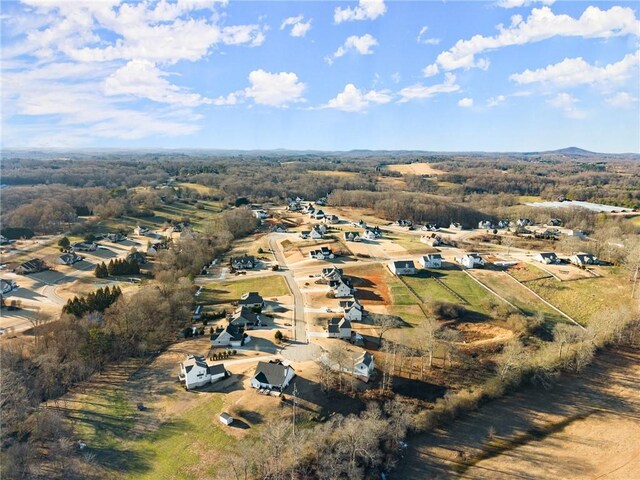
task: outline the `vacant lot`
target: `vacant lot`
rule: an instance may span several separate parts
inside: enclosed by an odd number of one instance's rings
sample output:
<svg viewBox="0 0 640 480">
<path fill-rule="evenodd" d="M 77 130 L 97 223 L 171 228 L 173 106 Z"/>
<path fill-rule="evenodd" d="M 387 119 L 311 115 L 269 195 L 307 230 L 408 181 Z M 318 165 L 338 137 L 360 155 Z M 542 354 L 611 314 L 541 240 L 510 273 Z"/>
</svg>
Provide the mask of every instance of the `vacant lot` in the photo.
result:
<svg viewBox="0 0 640 480">
<path fill-rule="evenodd" d="M 409 440 L 410 447 L 405 461 L 393 477 L 399 479 L 448 478 L 499 479 L 635 479 L 640 468 L 640 424 L 637 419 L 640 415 L 640 352 L 636 349 L 622 349 L 617 352 L 606 352 L 597 357 L 593 365 L 579 376 L 566 375 L 549 391 L 529 386 L 514 394 L 487 404 L 477 412 L 464 416 L 448 426 Z"/>
<path fill-rule="evenodd" d="M 403 174 L 424 175 L 437 175 L 447 173 L 443 171 L 435 169 L 428 163 L 411 163 L 413 164 L 408 164 L 390 165 L 386 167 L 390 170 L 398 172 Z"/>
<path fill-rule="evenodd" d="M 627 274 L 612 268 L 609 275 L 605 277 L 563 282 L 548 278 L 526 282 L 526 285 L 548 301 L 581 323 L 586 324 L 599 312 L 603 312 L 626 305 L 631 305 L 631 295 L 632 283 Z"/>
<path fill-rule="evenodd" d="M 225 303 L 239 299 L 243 293 L 254 291 L 258 292 L 264 297 L 276 297 L 289 295 L 289 291 L 285 281 L 281 275 L 264 276 L 245 278 L 238 280 L 211 283 L 205 286 L 198 298 L 199 302 L 207 304 L 214 303 Z"/>
<path fill-rule="evenodd" d="M 477 269 L 472 271 L 473 275 L 498 294 L 510 302 L 528 315 L 533 316 L 539 313 L 542 313 L 548 326 L 557 322 L 567 322 L 568 320 L 562 315 L 547 305 L 528 290 L 504 272 Z"/>
</svg>

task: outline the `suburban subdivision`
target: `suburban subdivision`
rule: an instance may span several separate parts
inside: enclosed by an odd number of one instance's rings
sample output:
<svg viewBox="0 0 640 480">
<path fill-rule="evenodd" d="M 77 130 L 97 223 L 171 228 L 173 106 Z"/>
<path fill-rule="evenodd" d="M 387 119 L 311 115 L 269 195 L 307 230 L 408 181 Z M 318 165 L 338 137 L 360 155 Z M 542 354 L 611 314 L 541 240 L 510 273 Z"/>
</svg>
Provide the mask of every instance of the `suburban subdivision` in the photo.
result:
<svg viewBox="0 0 640 480">
<path fill-rule="evenodd" d="M 276 478 L 293 473 L 301 478 L 374 478 L 426 478 L 465 475 L 485 478 L 485 468 L 502 470 L 505 479 L 529 463 L 526 457 L 508 461 L 510 454 L 529 455 L 572 441 L 571 428 L 579 438 L 598 436 L 598 447 L 578 449 L 591 475 L 621 464 L 622 479 L 636 468 L 632 451 L 637 442 L 617 443 L 619 438 L 638 438 L 638 427 L 631 417 L 637 411 L 638 325 L 638 198 L 604 211 L 597 190 L 588 204 L 572 202 L 573 180 L 563 180 L 567 164 L 577 171 L 592 166 L 592 159 L 559 160 L 559 187 L 550 194 L 521 196 L 509 183 L 502 192 L 460 195 L 460 189 L 494 165 L 491 161 L 464 177 L 466 157 L 451 155 L 382 159 L 375 154 L 327 160 L 280 154 L 265 159 L 216 156 L 166 161 L 190 173 L 171 175 L 160 166 L 116 195 L 102 186 L 12 185 L 3 188 L 2 277 L 3 464 L 72 473 L 84 478 Z M 500 158 L 503 175 L 520 178 L 523 167 L 537 169 L 539 159 Z M 613 156 L 601 162 L 606 170 L 630 172 L 624 182 L 637 181 L 638 163 Z M 41 195 L 56 197 L 69 216 L 55 220 L 36 209 Z M 45 158 L 35 163 L 33 176 L 52 167 L 74 170 L 76 163 Z M 17 157 L 3 164 L 4 181 L 20 178 L 23 159 Z M 117 172 L 122 160 L 84 160 L 98 170 Z M 555 466 L 560 477 L 571 476 L 572 460 L 566 457 Z M 429 194 L 411 189 L 418 178 L 435 192 Z M 604 418 L 616 425 L 616 434 L 599 430 Z M 606 197 L 627 186 L 611 182 Z M 543 203 L 562 196 L 561 208 Z M 203 173 L 213 166 L 228 173 Z M 281 181 L 260 183 L 271 174 Z"/>
</svg>

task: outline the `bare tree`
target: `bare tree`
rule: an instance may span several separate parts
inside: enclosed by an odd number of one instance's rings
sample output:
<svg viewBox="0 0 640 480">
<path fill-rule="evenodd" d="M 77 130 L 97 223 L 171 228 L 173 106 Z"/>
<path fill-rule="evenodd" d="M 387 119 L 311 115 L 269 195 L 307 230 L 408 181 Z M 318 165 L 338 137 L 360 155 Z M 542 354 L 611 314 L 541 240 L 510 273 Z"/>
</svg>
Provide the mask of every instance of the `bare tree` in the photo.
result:
<svg viewBox="0 0 640 480">
<path fill-rule="evenodd" d="M 379 345 L 382 345 L 384 335 L 390 330 L 396 328 L 400 328 L 403 324 L 402 320 L 395 316 L 389 315 L 375 315 L 373 318 L 373 325 L 379 327 Z"/>
<path fill-rule="evenodd" d="M 462 340 L 463 336 L 461 332 L 453 329 L 448 328 L 440 331 L 439 336 L 440 341 L 439 343 L 442 348 L 444 352 L 443 359 L 443 368 L 445 368 L 447 360 L 449 361 L 450 368 L 453 364 L 453 359 L 457 350 L 459 344 Z"/>
<path fill-rule="evenodd" d="M 433 364 L 433 359 L 435 350 L 438 344 L 438 332 L 440 328 L 438 323 L 435 319 L 429 318 L 422 322 L 416 330 L 416 338 L 418 346 L 418 349 L 422 356 L 421 365 L 421 378 L 424 379 L 424 356 L 427 356 L 429 369 Z"/>
<path fill-rule="evenodd" d="M 516 338 L 509 341 L 505 346 L 502 353 L 497 360 L 497 366 L 499 377 L 503 382 L 511 372 L 515 372 L 520 370 L 525 362 L 526 358 L 526 352 L 522 344 L 519 339 Z"/>
</svg>

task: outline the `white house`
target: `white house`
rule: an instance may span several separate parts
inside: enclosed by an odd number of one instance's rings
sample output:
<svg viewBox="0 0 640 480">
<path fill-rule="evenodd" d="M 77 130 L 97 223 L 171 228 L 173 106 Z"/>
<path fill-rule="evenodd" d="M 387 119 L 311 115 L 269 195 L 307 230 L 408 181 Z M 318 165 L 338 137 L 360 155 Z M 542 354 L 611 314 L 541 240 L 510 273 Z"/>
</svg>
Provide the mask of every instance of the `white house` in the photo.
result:
<svg viewBox="0 0 640 480">
<path fill-rule="evenodd" d="M 372 229 L 366 229 L 363 234 L 363 238 L 370 241 L 376 240 L 378 238 L 375 233 Z"/>
<path fill-rule="evenodd" d="M 261 220 L 264 219 L 268 218 L 269 215 L 268 214 L 265 210 L 260 209 L 258 210 L 253 210 L 253 213 L 256 218 Z"/>
<path fill-rule="evenodd" d="M 340 278 L 342 279 L 331 281 L 329 283 L 329 288 L 333 291 L 335 298 L 345 298 L 351 296 L 353 291 L 351 284 L 348 280 Z"/>
<path fill-rule="evenodd" d="M 248 292 L 243 294 L 238 302 L 238 306 L 252 309 L 255 308 L 260 308 L 264 307 L 264 300 L 258 292 Z"/>
<path fill-rule="evenodd" d="M 486 220 L 479 222 L 478 227 L 480 229 L 493 229 L 495 228 L 494 224 L 490 221 Z"/>
<path fill-rule="evenodd" d="M 346 241 L 349 241 L 358 242 L 361 240 L 360 235 L 356 232 L 350 231 L 348 232 L 344 232 L 344 237 Z"/>
<path fill-rule="evenodd" d="M 558 263 L 558 259 L 557 255 L 553 252 L 541 252 L 533 257 L 533 259 L 541 263 L 546 264 L 553 264 Z"/>
<path fill-rule="evenodd" d="M 440 230 L 440 228 L 437 224 L 433 223 L 426 223 L 422 228 L 422 230 L 435 232 Z"/>
<path fill-rule="evenodd" d="M 324 219 L 325 215 L 323 211 L 320 209 L 318 209 L 311 213 L 310 214 L 311 218 L 313 218 L 317 220 L 321 220 Z"/>
<path fill-rule="evenodd" d="M 433 254 L 428 254 L 424 256 L 419 259 L 419 263 L 425 268 L 442 268 L 442 256 L 438 252 Z"/>
<path fill-rule="evenodd" d="M 309 237 L 312 239 L 320 239 L 324 238 L 324 236 L 322 232 L 317 228 L 314 226 L 311 231 L 310 230 Z"/>
<path fill-rule="evenodd" d="M 353 369 L 353 373 L 358 377 L 362 377 L 365 382 L 369 380 L 370 376 L 374 373 L 375 369 L 375 364 L 373 356 L 368 352 L 365 351 L 362 355 L 355 359 L 355 361 Z"/>
<path fill-rule="evenodd" d="M 145 233 L 149 232 L 149 228 L 142 226 L 138 225 L 134 230 L 134 234 L 140 236 L 140 235 L 144 235 Z"/>
<path fill-rule="evenodd" d="M 245 334 L 243 329 L 235 325 L 228 325 L 225 329 L 216 332 L 210 336 L 211 347 L 241 347 L 250 342 L 251 341 L 251 337 Z"/>
<path fill-rule="evenodd" d="M 329 319 L 326 331 L 326 337 L 331 338 L 350 339 L 352 330 L 350 321 L 343 317 Z"/>
<path fill-rule="evenodd" d="M 289 384 L 295 375 L 295 370 L 290 366 L 284 364 L 279 360 L 268 362 L 258 362 L 254 375 L 250 381 L 251 387 L 258 389 L 266 389 L 279 391 L 283 391 Z"/>
<path fill-rule="evenodd" d="M 75 251 L 94 251 L 96 250 L 98 246 L 96 243 L 90 242 L 77 242 L 73 244 L 72 243 L 71 248 Z"/>
<path fill-rule="evenodd" d="M 433 233 L 429 235 L 424 235 L 419 238 L 421 242 L 434 247 L 439 246 L 445 244 L 445 243 L 444 239 L 440 236 L 434 233 Z"/>
<path fill-rule="evenodd" d="M 73 252 L 69 253 L 65 253 L 59 256 L 57 261 L 59 264 L 66 265 L 71 265 L 78 262 L 83 260 L 83 257 Z"/>
<path fill-rule="evenodd" d="M 180 364 L 180 372 L 179 380 L 184 383 L 187 390 L 209 384 L 221 379 L 227 376 L 227 372 L 223 364 L 212 365 L 208 365 L 204 357 L 195 355 L 187 355 L 186 360 Z"/>
<path fill-rule="evenodd" d="M 454 230 L 462 230 L 463 228 L 462 224 L 456 222 L 452 222 L 449 227 L 449 229 Z"/>
<path fill-rule="evenodd" d="M 0 282 L 0 293 L 4 295 L 8 294 L 9 293 L 13 290 L 17 288 L 17 285 L 15 281 L 11 280 L 7 280 L 1 279 Z"/>
<path fill-rule="evenodd" d="M 253 327 L 262 326 L 262 319 L 261 315 L 254 313 L 251 309 L 244 306 L 239 306 L 234 312 L 229 319 L 229 324 L 238 327 L 245 329 L 252 329 Z"/>
<path fill-rule="evenodd" d="M 231 265 L 234 269 L 238 270 L 243 269 L 251 269 L 256 266 L 257 262 L 254 256 L 245 255 L 240 257 L 233 257 L 231 260 Z"/>
<path fill-rule="evenodd" d="M 357 299 L 352 300 L 354 301 L 341 301 L 339 306 L 343 309 L 344 317 L 350 321 L 362 321 L 364 311 L 364 307 L 359 303 Z"/>
<path fill-rule="evenodd" d="M 326 223 L 332 224 L 336 224 L 340 223 L 340 220 L 338 216 L 334 215 L 326 215 L 324 219 L 322 220 Z"/>
<path fill-rule="evenodd" d="M 334 266 L 330 267 L 324 268 L 322 270 L 321 276 L 323 280 L 327 281 L 338 280 L 342 277 L 343 271 L 343 270 L 338 268 Z"/>
<path fill-rule="evenodd" d="M 397 275 L 412 275 L 416 273 L 416 268 L 414 262 L 411 260 L 400 260 L 398 261 L 394 261 L 390 262 L 389 267 L 392 272 Z"/>
<path fill-rule="evenodd" d="M 570 258 L 571 262 L 579 266 L 591 265 L 596 263 L 597 260 L 596 257 L 591 254 L 585 253 L 578 253 Z"/>
<path fill-rule="evenodd" d="M 335 256 L 331 249 L 328 247 L 324 246 L 319 249 L 309 252 L 309 257 L 312 259 L 320 260 L 333 259 Z"/>
<path fill-rule="evenodd" d="M 457 259 L 458 262 L 467 268 L 471 269 L 484 266 L 485 265 L 485 261 L 479 254 L 475 253 L 469 253 L 462 257 Z"/>
<path fill-rule="evenodd" d="M 375 364 L 373 356 L 368 352 L 362 352 L 364 353 L 354 352 L 349 352 L 349 356 L 350 358 L 341 365 L 338 364 L 331 359 L 329 355 L 323 354 L 320 358 L 320 360 L 334 370 L 338 370 L 342 369 L 345 373 L 351 374 L 364 381 L 367 382 L 375 370 Z"/>
</svg>

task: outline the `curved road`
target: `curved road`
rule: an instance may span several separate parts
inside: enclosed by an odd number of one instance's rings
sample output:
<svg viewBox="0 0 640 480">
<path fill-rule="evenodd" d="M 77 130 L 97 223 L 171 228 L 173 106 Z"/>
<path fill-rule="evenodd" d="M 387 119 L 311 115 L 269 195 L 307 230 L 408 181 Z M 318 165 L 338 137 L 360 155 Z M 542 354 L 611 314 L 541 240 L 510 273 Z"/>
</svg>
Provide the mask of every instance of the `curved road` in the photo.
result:
<svg viewBox="0 0 640 480">
<path fill-rule="evenodd" d="M 287 268 L 284 256 L 275 239 L 271 238 L 269 244 L 271 251 L 274 255 L 276 260 L 293 296 L 294 304 L 293 326 L 294 336 L 293 340 L 304 343 L 307 341 L 306 328 L 306 323 L 304 317 L 304 298 L 297 284 L 291 271 Z"/>
</svg>

